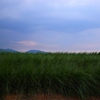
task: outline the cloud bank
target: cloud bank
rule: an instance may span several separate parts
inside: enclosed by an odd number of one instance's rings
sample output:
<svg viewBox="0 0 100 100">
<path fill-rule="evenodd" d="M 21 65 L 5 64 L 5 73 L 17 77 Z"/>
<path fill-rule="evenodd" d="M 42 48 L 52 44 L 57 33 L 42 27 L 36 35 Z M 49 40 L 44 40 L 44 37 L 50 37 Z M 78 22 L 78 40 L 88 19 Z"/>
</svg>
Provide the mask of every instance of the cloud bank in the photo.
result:
<svg viewBox="0 0 100 100">
<path fill-rule="evenodd" d="M 14 49 L 23 51 L 31 49 L 39 49 L 49 51 L 55 51 L 53 52 L 60 51 L 99 51 L 100 49 L 100 44 L 99 46 L 100 40 L 99 41 L 100 34 L 99 36 L 100 30 L 100 5 L 99 7 L 100 1 L 98 0 L 49 0 L 1 0 L 0 3 L 0 47 L 3 48 L 14 48 Z"/>
</svg>

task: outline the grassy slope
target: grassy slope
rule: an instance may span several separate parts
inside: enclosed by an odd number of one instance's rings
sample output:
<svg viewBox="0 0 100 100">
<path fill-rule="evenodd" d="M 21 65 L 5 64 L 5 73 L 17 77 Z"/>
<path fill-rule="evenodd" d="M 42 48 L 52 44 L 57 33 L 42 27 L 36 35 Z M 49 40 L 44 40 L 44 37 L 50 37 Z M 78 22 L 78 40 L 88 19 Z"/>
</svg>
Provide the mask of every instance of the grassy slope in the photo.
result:
<svg viewBox="0 0 100 100">
<path fill-rule="evenodd" d="M 83 99 L 87 96 L 99 96 L 100 94 L 100 89 L 99 91 L 100 85 L 100 54 L 95 53 L 89 54 L 83 53 L 78 54 L 72 53 L 73 54 L 63 53 L 53 53 L 44 54 L 40 53 L 38 54 L 18 53 L 0 53 L 0 89 L 1 95 L 5 94 L 14 93 L 23 93 L 27 94 L 43 92 L 46 93 L 52 92 L 53 93 L 59 93 L 68 96 L 77 96 Z"/>
</svg>

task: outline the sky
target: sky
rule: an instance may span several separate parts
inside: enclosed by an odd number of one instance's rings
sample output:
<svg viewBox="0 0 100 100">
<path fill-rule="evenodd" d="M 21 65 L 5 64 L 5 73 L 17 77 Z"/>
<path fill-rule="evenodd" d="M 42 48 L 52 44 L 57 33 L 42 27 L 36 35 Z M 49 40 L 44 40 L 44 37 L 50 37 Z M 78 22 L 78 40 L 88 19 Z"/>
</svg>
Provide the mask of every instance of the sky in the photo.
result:
<svg viewBox="0 0 100 100">
<path fill-rule="evenodd" d="M 9 48 L 23 52 L 30 50 L 39 50 L 53 52 L 99 52 L 100 50 L 100 0 L 0 0 L 0 48 L 6 49 Z"/>
</svg>

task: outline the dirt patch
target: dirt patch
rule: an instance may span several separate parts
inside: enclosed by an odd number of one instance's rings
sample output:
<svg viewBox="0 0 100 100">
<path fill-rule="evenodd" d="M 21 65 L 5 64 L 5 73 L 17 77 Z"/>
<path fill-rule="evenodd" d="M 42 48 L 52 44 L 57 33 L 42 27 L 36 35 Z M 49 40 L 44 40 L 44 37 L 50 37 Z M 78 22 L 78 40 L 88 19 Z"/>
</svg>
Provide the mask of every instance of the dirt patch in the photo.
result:
<svg viewBox="0 0 100 100">
<path fill-rule="evenodd" d="M 61 95 L 56 95 L 50 94 L 52 95 L 44 94 L 38 94 L 29 96 L 21 95 L 6 95 L 4 99 L 5 100 L 81 100 L 78 98 L 73 97 L 75 98 L 72 97 L 65 97 Z M 96 98 L 92 97 L 91 98 L 87 98 L 87 100 L 100 100 L 100 98 Z"/>
</svg>

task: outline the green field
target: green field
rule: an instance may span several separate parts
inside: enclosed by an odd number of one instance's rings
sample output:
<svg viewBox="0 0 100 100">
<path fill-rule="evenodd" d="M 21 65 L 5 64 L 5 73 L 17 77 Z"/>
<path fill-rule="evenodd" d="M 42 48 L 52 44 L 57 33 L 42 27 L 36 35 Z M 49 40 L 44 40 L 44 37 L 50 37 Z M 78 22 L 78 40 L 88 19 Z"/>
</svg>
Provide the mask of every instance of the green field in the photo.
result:
<svg viewBox="0 0 100 100">
<path fill-rule="evenodd" d="M 2 96 L 6 94 L 27 94 L 46 93 L 54 93 L 61 94 L 65 96 L 77 96 L 82 99 L 84 100 L 86 98 L 84 97 L 93 96 L 100 96 L 100 53 L 45 53 L 47 54 L 39 53 L 35 54 L 27 53 L 0 53 L 0 96 Z"/>
</svg>

